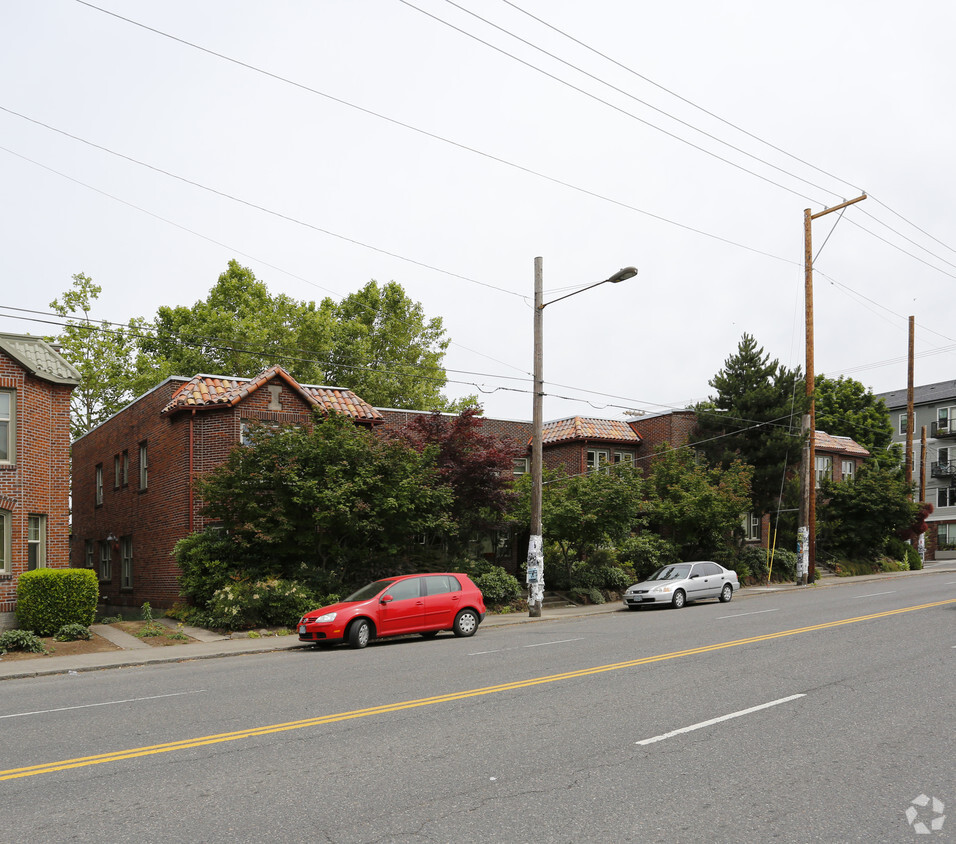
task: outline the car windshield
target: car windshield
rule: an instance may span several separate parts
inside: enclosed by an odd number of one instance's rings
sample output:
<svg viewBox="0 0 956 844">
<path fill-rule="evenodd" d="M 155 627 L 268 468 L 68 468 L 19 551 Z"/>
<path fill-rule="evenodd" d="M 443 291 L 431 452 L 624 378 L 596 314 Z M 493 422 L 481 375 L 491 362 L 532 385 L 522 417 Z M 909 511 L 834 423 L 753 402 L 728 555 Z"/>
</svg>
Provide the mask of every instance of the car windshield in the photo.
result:
<svg viewBox="0 0 956 844">
<path fill-rule="evenodd" d="M 372 583 L 365 586 L 345 598 L 343 602 L 354 602 L 367 600 L 372 598 L 392 583 L 395 579 L 384 579 Z"/>
<path fill-rule="evenodd" d="M 690 565 L 673 565 L 659 569 L 646 579 L 650 581 L 659 580 L 664 580 L 683 579 L 687 578 L 690 572 Z"/>
</svg>

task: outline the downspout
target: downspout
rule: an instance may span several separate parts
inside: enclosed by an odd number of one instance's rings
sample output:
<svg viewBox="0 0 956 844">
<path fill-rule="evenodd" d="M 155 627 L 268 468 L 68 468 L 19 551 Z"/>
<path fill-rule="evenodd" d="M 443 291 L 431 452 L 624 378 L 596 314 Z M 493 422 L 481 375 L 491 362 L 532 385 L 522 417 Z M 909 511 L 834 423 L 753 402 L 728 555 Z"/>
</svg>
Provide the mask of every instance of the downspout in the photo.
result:
<svg viewBox="0 0 956 844">
<path fill-rule="evenodd" d="M 188 528 L 188 533 L 193 533 L 194 504 L 193 497 L 194 463 L 194 421 L 196 412 L 196 408 L 192 408 L 189 424 L 189 478 L 188 501 L 188 516 L 187 520 Z"/>
</svg>

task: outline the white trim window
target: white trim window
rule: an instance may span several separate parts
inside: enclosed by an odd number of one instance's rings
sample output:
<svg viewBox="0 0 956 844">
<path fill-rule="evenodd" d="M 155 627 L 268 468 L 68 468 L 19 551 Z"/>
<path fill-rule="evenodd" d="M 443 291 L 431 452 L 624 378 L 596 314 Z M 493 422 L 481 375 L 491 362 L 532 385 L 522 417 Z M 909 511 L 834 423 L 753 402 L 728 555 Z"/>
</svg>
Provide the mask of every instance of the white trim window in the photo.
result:
<svg viewBox="0 0 956 844">
<path fill-rule="evenodd" d="M 28 571 L 46 567 L 46 548 L 47 516 L 42 514 L 28 515 Z"/>
<path fill-rule="evenodd" d="M 902 436 L 906 435 L 907 431 L 907 413 L 903 413 L 899 414 L 898 423 L 898 434 Z"/>
<path fill-rule="evenodd" d="M 956 489 L 946 486 L 937 488 L 937 507 L 951 507 L 956 506 Z"/>
<path fill-rule="evenodd" d="M 630 452 L 614 452 L 614 464 L 626 464 L 630 466 L 634 466 L 634 454 Z"/>
<path fill-rule="evenodd" d="M 103 497 L 104 493 L 103 486 L 103 465 L 97 465 L 95 469 L 95 503 L 98 507 L 103 504 Z"/>
<path fill-rule="evenodd" d="M 823 479 L 832 480 L 832 456 L 828 455 L 815 455 L 815 465 L 816 485 L 819 489 Z"/>
<path fill-rule="evenodd" d="M 120 455 L 114 455 L 114 482 L 113 487 L 115 491 L 120 488 L 121 480 L 121 464 Z"/>
<path fill-rule="evenodd" d="M 145 441 L 139 444 L 139 486 L 140 490 L 144 490 L 148 489 L 148 442 Z"/>
<path fill-rule="evenodd" d="M 950 433 L 953 423 L 955 407 L 941 407 L 937 409 L 937 429 L 936 433 L 945 435 Z"/>
<path fill-rule="evenodd" d="M 761 539 L 761 518 L 759 514 L 752 511 L 745 514 L 742 520 L 742 524 L 745 541 L 756 541 Z"/>
<path fill-rule="evenodd" d="M 0 464 L 12 464 L 16 462 L 16 394 L 14 390 L 3 388 L 0 392 Z"/>
<path fill-rule="evenodd" d="M 101 540 L 99 544 L 100 548 L 99 577 L 99 581 L 109 581 L 111 578 L 111 568 L 112 554 L 111 543 L 107 540 Z"/>
<path fill-rule="evenodd" d="M 126 536 L 121 538 L 121 588 L 132 588 L 133 584 L 133 548 L 131 536 Z"/>
<path fill-rule="evenodd" d="M 855 472 L 856 464 L 854 460 L 841 460 L 841 477 L 843 481 L 853 480 L 855 476 Z"/>
<path fill-rule="evenodd" d="M 526 457 L 522 457 L 513 459 L 513 474 L 516 476 L 526 474 L 530 471 L 530 458 Z"/>
<path fill-rule="evenodd" d="M 937 550 L 942 551 L 956 551 L 956 523 L 938 523 L 937 528 Z"/>
<path fill-rule="evenodd" d="M 588 472 L 599 469 L 602 465 L 605 466 L 609 461 L 609 452 L 606 450 L 588 449 L 587 454 L 586 467 Z"/>
<path fill-rule="evenodd" d="M 94 542 L 91 540 L 86 540 L 84 545 L 85 559 L 85 567 L 89 569 L 94 569 L 95 563 L 95 559 Z"/>
<path fill-rule="evenodd" d="M 5 510 L 0 510 L 0 573 L 7 574 L 12 573 L 12 512 Z"/>
</svg>

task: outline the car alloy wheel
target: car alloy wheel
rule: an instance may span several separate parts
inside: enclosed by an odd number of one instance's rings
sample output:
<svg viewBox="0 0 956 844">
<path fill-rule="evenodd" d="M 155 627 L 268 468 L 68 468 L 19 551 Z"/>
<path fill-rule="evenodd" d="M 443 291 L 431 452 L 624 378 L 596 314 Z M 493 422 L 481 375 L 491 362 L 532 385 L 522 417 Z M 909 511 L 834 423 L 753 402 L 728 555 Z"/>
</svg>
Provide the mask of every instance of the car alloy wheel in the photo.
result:
<svg viewBox="0 0 956 844">
<path fill-rule="evenodd" d="M 348 638 L 350 647 L 357 649 L 365 648 L 371 637 L 371 624 L 365 619 L 358 619 L 350 626 Z"/>
<path fill-rule="evenodd" d="M 722 589 L 720 595 L 719 600 L 725 603 L 731 601 L 733 594 L 733 587 L 729 584 L 725 584 Z"/>
<path fill-rule="evenodd" d="M 686 599 L 686 595 L 684 591 L 679 588 L 674 594 L 672 601 L 672 605 L 674 609 L 678 609 L 682 608 L 685 604 Z"/>
<path fill-rule="evenodd" d="M 470 637 L 476 632 L 479 622 L 478 618 L 474 611 L 466 609 L 458 613 L 455 619 L 453 629 L 454 635 L 460 637 Z"/>
</svg>

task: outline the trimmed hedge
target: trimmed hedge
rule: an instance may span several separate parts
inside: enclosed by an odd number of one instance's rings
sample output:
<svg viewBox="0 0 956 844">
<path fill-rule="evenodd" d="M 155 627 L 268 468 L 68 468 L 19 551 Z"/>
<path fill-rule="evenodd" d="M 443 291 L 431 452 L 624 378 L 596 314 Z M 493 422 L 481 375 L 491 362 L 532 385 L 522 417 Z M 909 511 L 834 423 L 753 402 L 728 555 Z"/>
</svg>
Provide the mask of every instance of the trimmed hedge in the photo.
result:
<svg viewBox="0 0 956 844">
<path fill-rule="evenodd" d="M 33 632 L 39 636 L 53 636 L 66 624 L 79 624 L 87 627 L 94 623 L 99 591 L 96 573 L 90 569 L 59 569 L 45 568 L 24 572 L 18 579 L 16 614 L 19 628 Z"/>
</svg>

